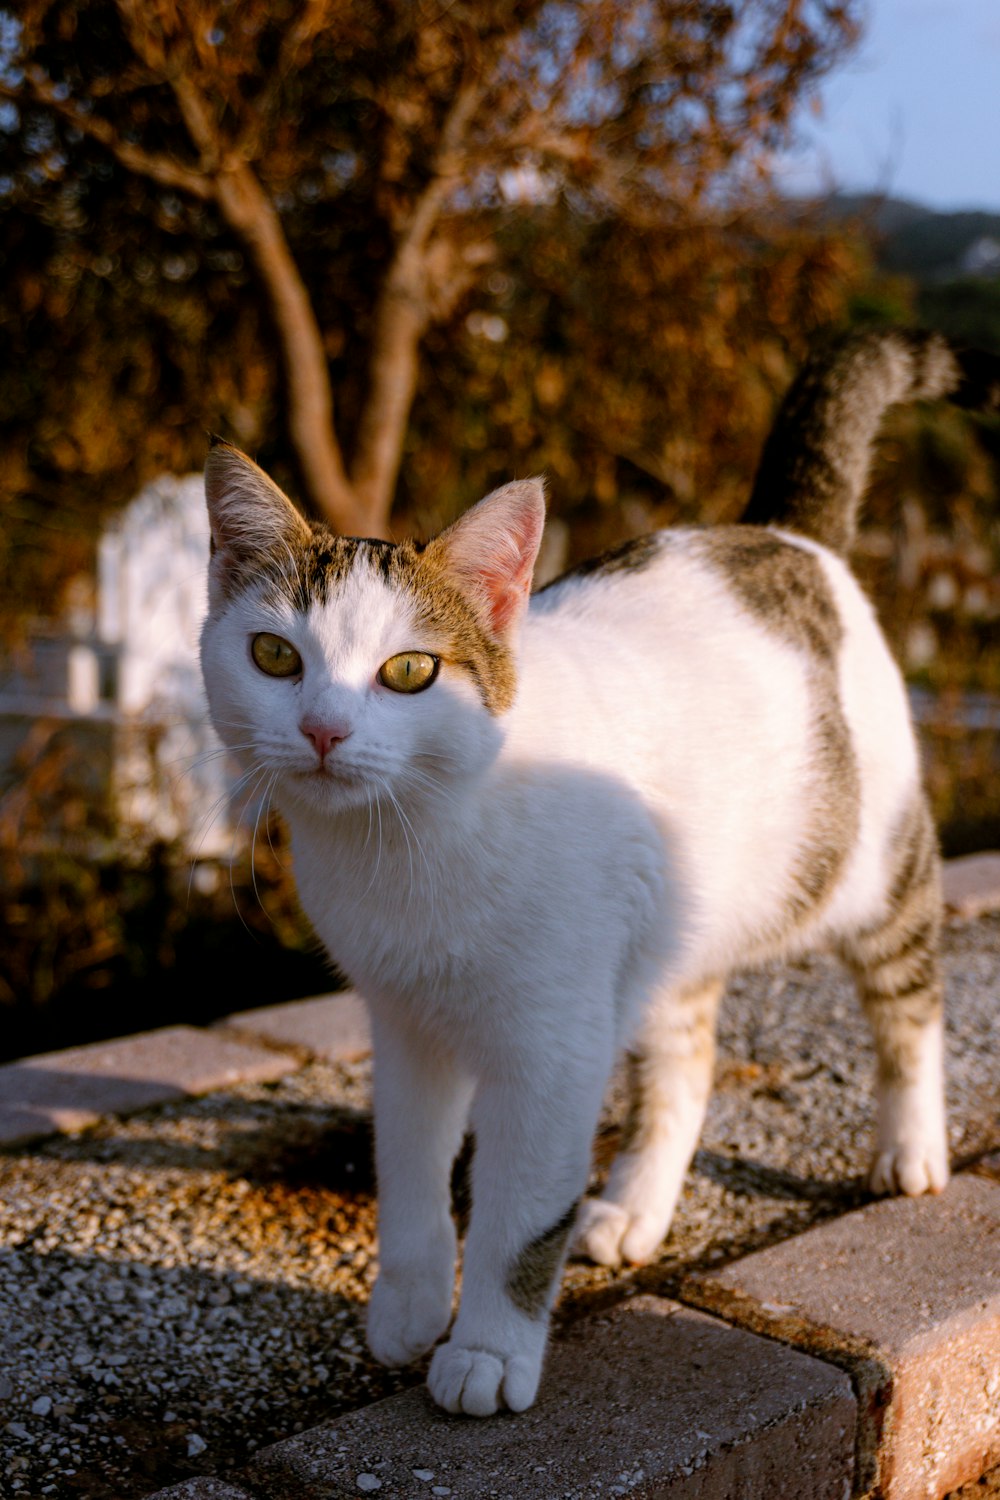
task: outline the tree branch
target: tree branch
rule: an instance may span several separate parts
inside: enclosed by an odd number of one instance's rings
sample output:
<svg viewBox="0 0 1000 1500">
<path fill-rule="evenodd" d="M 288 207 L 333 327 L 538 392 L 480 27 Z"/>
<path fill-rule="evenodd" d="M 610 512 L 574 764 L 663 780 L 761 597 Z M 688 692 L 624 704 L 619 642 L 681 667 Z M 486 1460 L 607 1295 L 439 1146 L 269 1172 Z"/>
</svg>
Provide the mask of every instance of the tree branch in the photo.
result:
<svg viewBox="0 0 1000 1500">
<path fill-rule="evenodd" d="M 307 291 L 290 250 L 278 212 L 248 163 L 241 160 L 225 137 L 209 102 L 189 68 L 168 64 L 164 48 L 164 63 L 157 73 L 171 88 L 190 138 L 213 185 L 215 201 L 228 226 L 243 245 L 263 285 L 276 326 L 287 388 L 290 435 L 310 499 L 330 526 L 347 533 L 372 529 L 368 515 L 360 508 L 345 471 L 333 421 L 333 397 L 322 335 Z M 117 0 L 135 51 L 153 70 L 161 60 L 135 0 Z"/>
<path fill-rule="evenodd" d="M 226 165 L 217 178 L 217 200 L 226 222 L 244 245 L 265 288 L 278 334 L 287 387 L 290 435 L 309 495 L 331 527 L 348 534 L 377 535 L 384 533 L 388 514 L 374 516 L 360 501 L 347 477 L 333 423 L 333 397 L 323 339 L 309 296 L 287 243 L 279 215 L 250 167 L 245 162 Z"/>
<path fill-rule="evenodd" d="M 192 140 L 205 160 L 218 162 L 215 176 L 217 201 L 227 223 L 246 248 L 265 289 L 278 333 L 287 385 L 290 434 L 309 495 L 327 521 L 340 532 L 372 534 L 384 530 L 388 515 L 373 518 L 359 501 L 346 474 L 334 427 L 332 390 L 322 335 L 307 291 L 290 250 L 280 217 L 249 164 L 237 158 L 226 148 L 203 95 L 190 78 L 178 75 L 169 79 Z"/>
<path fill-rule="evenodd" d="M 305 49 L 322 31 L 330 26 L 329 6 L 326 0 L 302 0 L 300 8 L 283 33 L 276 59 L 265 82 L 255 97 L 247 100 L 246 118 L 234 141 L 234 154 L 244 161 L 257 160 L 282 88 L 289 76 L 295 72 Z"/>
<path fill-rule="evenodd" d="M 400 464 L 404 439 L 417 384 L 419 346 L 430 316 L 426 247 L 447 195 L 459 174 L 458 157 L 465 133 L 484 91 L 478 75 L 464 79 L 444 120 L 429 179 L 402 226 L 396 241 L 395 251 L 375 306 L 367 396 L 360 419 L 351 479 L 360 501 L 371 514 L 388 516 Z"/>
<path fill-rule="evenodd" d="M 444 121 L 429 180 L 404 224 L 398 239 L 394 265 L 425 245 L 435 224 L 444 199 L 459 175 L 459 153 L 466 130 L 482 97 L 483 85 L 478 75 L 463 82 Z"/>
<path fill-rule="evenodd" d="M 333 400 L 322 337 L 307 293 L 291 254 L 277 212 L 247 165 L 229 161 L 203 96 L 189 77 L 168 77 L 192 141 L 205 165 L 200 172 L 184 167 L 172 159 L 122 140 L 109 121 L 84 111 L 73 101 L 61 99 L 38 68 L 25 72 L 28 96 L 107 149 L 127 170 L 168 187 L 217 204 L 227 224 L 245 248 L 263 284 L 278 330 L 288 388 L 290 433 L 309 495 L 326 520 L 345 532 L 384 529 L 385 520 L 374 520 L 368 510 L 359 506 L 346 475 L 333 427 Z M 23 105 L 26 91 L 0 80 L 0 95 Z"/>
<path fill-rule="evenodd" d="M 38 69 L 27 69 L 24 74 L 30 101 L 49 109 L 81 133 L 105 147 L 126 170 L 170 188 L 187 193 L 203 201 L 215 198 L 215 187 L 211 179 L 163 154 L 151 152 L 121 139 L 109 121 L 81 109 L 76 101 L 60 98 L 55 92 L 54 87 Z M 0 78 L 0 96 L 22 105 L 25 101 L 24 89 L 10 86 Z"/>
<path fill-rule="evenodd" d="M 204 170 L 215 177 L 229 165 L 230 153 L 227 149 L 217 122 L 213 117 L 200 90 L 195 85 L 189 75 L 179 71 L 171 73 L 167 80 L 177 100 L 186 129 L 199 154 Z"/>
</svg>

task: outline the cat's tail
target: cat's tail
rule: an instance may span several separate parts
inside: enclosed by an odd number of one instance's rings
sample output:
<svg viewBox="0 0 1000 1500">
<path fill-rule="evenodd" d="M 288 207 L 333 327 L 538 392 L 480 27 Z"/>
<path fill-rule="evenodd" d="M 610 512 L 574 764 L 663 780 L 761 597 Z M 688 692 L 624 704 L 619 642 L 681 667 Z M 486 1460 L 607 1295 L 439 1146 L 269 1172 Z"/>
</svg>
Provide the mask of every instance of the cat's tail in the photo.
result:
<svg viewBox="0 0 1000 1500">
<path fill-rule="evenodd" d="M 948 397 L 953 403 L 974 410 L 1000 412 L 1000 359 L 984 350 L 959 348 L 941 334 L 893 328 L 851 333 L 810 357 L 789 389 L 765 445 L 743 522 L 789 528 L 846 555 L 854 540 L 858 516 L 868 478 L 874 440 L 887 407 L 903 401 Z"/>
</svg>

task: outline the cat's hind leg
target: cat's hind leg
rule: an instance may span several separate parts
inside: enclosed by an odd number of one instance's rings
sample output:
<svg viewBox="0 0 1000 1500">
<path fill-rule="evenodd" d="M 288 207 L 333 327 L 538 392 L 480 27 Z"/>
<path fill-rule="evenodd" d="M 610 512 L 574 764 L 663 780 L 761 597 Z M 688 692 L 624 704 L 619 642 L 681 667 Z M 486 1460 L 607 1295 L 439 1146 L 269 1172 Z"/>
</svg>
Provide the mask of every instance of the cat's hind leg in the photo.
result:
<svg viewBox="0 0 1000 1500">
<path fill-rule="evenodd" d="M 711 1089 L 715 1049 L 716 1016 L 724 982 L 713 981 L 697 988 L 665 991 L 656 998 L 629 1059 L 631 1091 L 630 1110 L 621 1146 L 601 1197 L 583 1202 L 577 1220 L 573 1250 L 601 1264 L 644 1263 L 652 1257 L 667 1233 L 683 1183 L 700 1134 Z"/>
<path fill-rule="evenodd" d="M 912 804 L 898 841 L 897 867 L 888 892 L 886 912 L 881 921 L 841 943 L 841 952 L 854 973 L 861 1001 L 873 1033 L 877 1056 L 877 1143 L 869 1180 L 873 1192 L 916 1195 L 945 1188 L 949 1172 L 943 1077 L 944 1025 L 939 950 L 941 915 L 939 864 L 932 821 L 922 796 Z"/>
<path fill-rule="evenodd" d="M 449 1056 L 397 1018 L 381 1014 L 373 1006 L 375 1135 L 378 1200 L 379 1273 L 367 1311 L 367 1342 L 377 1361 L 392 1366 L 408 1364 L 434 1345 L 451 1320 L 458 1238 L 451 1212 L 451 1168 L 462 1142 L 474 1085 Z"/>
</svg>

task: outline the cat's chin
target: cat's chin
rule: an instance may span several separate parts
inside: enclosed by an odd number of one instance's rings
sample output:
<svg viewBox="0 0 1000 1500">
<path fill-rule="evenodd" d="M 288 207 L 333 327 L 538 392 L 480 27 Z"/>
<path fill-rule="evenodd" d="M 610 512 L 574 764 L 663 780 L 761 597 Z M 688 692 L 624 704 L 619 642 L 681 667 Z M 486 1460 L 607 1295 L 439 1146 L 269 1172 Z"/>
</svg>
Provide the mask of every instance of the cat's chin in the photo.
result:
<svg viewBox="0 0 1000 1500">
<path fill-rule="evenodd" d="M 301 807 L 326 812 L 335 812 L 368 805 L 372 797 L 372 789 L 359 774 L 343 771 L 312 770 L 307 772 L 294 772 L 284 777 L 282 783 L 283 798 L 294 802 Z"/>
</svg>

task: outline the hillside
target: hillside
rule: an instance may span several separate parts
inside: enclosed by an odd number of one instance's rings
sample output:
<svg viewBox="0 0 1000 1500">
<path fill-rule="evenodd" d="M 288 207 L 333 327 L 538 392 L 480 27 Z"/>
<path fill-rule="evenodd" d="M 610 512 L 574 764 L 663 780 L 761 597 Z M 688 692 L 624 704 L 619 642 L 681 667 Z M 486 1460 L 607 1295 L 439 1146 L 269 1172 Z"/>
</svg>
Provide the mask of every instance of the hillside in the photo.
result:
<svg viewBox="0 0 1000 1500">
<path fill-rule="evenodd" d="M 853 220 L 868 228 L 879 266 L 885 271 L 910 276 L 921 282 L 940 281 L 977 273 L 1000 276 L 1000 213 L 983 210 L 940 212 L 907 200 L 860 195 L 840 194 L 832 196 L 826 205 L 828 217 L 835 222 Z M 988 257 L 987 246 L 995 245 L 995 258 Z"/>
</svg>

